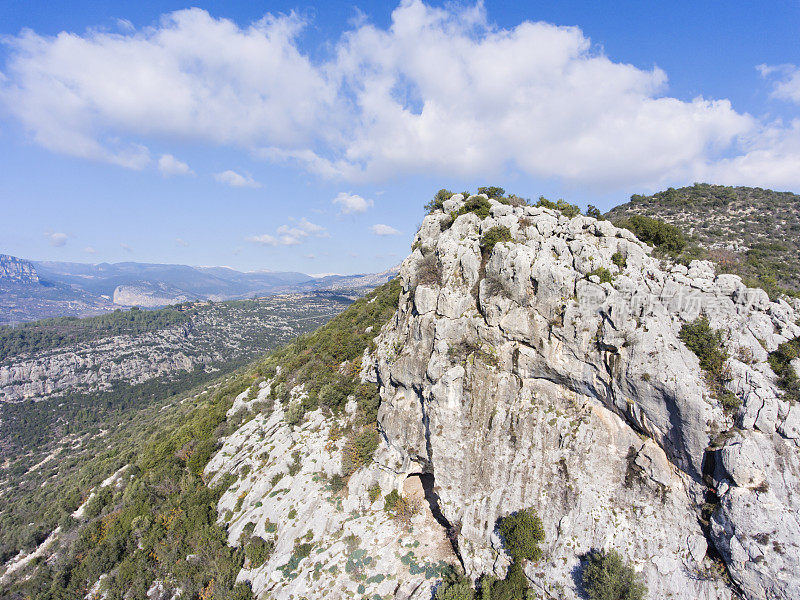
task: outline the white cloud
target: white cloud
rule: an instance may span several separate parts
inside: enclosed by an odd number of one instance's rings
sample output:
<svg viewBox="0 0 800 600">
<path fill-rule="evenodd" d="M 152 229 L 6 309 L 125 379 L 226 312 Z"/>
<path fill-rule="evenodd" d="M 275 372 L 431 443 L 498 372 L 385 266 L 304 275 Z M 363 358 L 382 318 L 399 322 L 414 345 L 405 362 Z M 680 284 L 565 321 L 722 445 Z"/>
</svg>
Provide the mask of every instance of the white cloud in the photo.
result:
<svg viewBox="0 0 800 600">
<path fill-rule="evenodd" d="M 188 164 L 177 159 L 172 154 L 164 154 L 159 158 L 158 165 L 159 170 L 164 176 L 181 175 L 192 175 L 194 174 Z"/>
<path fill-rule="evenodd" d="M 96 252 L 97 252 L 95 248 L 91 246 L 88 246 L 84 248 L 84 252 L 88 254 L 96 254 Z"/>
<path fill-rule="evenodd" d="M 226 171 L 215 174 L 214 177 L 218 182 L 226 184 L 232 187 L 245 187 L 256 188 L 261 187 L 261 184 L 252 179 L 252 177 L 246 175 L 242 175 L 232 170 L 226 170 Z"/>
<path fill-rule="evenodd" d="M 327 232 L 325 228 L 309 221 L 304 217 L 300 219 L 289 218 L 292 224 L 285 224 L 278 227 L 274 235 L 270 234 L 253 235 L 246 238 L 246 241 L 268 246 L 288 246 L 297 245 L 301 243 L 311 236 L 320 237 L 327 237 Z"/>
<path fill-rule="evenodd" d="M 65 233 L 61 232 L 55 232 L 49 231 L 45 233 L 45 237 L 47 237 L 51 246 L 58 247 L 64 246 L 67 242 L 69 236 Z"/>
<path fill-rule="evenodd" d="M 341 206 L 340 214 L 364 213 L 375 203 L 370 199 L 365 199 L 358 195 L 344 192 L 340 192 L 332 202 Z"/>
<path fill-rule="evenodd" d="M 176 238 L 175 242 L 179 245 L 185 247 L 189 246 L 189 243 L 185 240 L 181 238 Z"/>
<path fill-rule="evenodd" d="M 788 64 L 773 66 L 763 64 L 756 67 L 765 79 L 773 79 L 777 76 L 781 77 L 773 82 L 773 90 L 771 95 L 775 98 L 800 104 L 800 68 L 792 64 Z"/>
<path fill-rule="evenodd" d="M 505 30 L 492 24 L 482 4 L 436 8 L 415 0 L 403 0 L 393 13 L 390 26 L 383 29 L 357 17 L 326 54 L 301 52 L 296 39 L 305 23 L 295 14 L 266 17 L 245 27 L 198 9 L 179 10 L 144 29 L 44 36 L 28 30 L 7 39 L 8 57 L 0 98 L 42 146 L 60 152 L 141 169 L 152 160 L 146 143 L 169 136 L 238 148 L 273 161 L 292 161 L 321 176 L 355 182 L 385 180 L 412 174 L 459 177 L 492 176 L 513 172 L 601 188 L 651 187 L 744 166 L 740 183 L 762 183 L 750 177 L 786 178 L 800 185 L 800 173 L 784 175 L 795 160 L 795 126 L 764 122 L 734 109 L 728 100 L 697 98 L 687 101 L 667 96 L 667 76 L 660 68 L 646 70 L 611 60 L 577 28 L 527 21 Z M 779 77 L 773 92 L 776 97 L 799 101 L 800 79 L 795 66 L 763 67 L 764 77 Z M 258 185 L 250 178 L 228 170 L 215 176 L 228 185 Z"/>
<path fill-rule="evenodd" d="M 701 180 L 730 185 L 740 185 L 749 183 L 776 189 L 790 189 L 798 185 L 798 174 L 800 174 L 800 119 L 796 119 L 787 125 L 777 122 L 762 128 L 756 134 L 744 139 L 742 143 L 743 153 L 730 158 L 725 158 L 709 164 L 698 167 L 694 180 Z"/>
<path fill-rule="evenodd" d="M 82 35 L 63 32 L 55 36 L 43 36 L 29 30 L 6 40 L 11 51 L 2 95 L 10 110 L 31 130 L 37 142 L 54 151 L 140 168 L 149 160 L 146 149 L 138 145 L 127 146 L 111 143 L 116 136 L 143 138 L 166 135 L 206 140 L 221 144 L 245 145 L 258 143 L 291 147 L 310 139 L 312 132 L 325 128 L 323 108 L 335 97 L 330 85 L 296 48 L 294 41 L 303 24 L 298 15 L 268 16 L 243 29 L 228 19 L 215 19 L 201 9 L 184 9 L 163 16 L 156 25 L 131 32 L 114 33 L 93 29 Z"/>
<path fill-rule="evenodd" d="M 126 252 L 129 253 L 134 253 L 134 249 L 129 245 L 125 243 L 120 243 L 120 247 Z"/>
<path fill-rule="evenodd" d="M 279 241 L 276 237 L 269 234 L 263 234 L 259 235 L 248 236 L 245 240 L 251 242 L 263 245 L 275 246 L 279 245 Z"/>
<path fill-rule="evenodd" d="M 371 227 L 371 231 L 375 234 L 381 236 L 399 235 L 402 233 L 393 227 L 383 224 L 376 224 Z"/>
</svg>

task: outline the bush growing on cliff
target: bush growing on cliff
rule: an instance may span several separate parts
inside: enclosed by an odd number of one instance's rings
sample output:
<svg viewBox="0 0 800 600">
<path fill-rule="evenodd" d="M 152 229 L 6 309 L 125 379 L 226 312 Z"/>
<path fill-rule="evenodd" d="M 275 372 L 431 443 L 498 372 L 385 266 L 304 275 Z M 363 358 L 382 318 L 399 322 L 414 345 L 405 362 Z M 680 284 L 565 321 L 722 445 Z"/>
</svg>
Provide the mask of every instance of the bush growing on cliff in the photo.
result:
<svg viewBox="0 0 800 600">
<path fill-rule="evenodd" d="M 485 232 L 480 241 L 480 246 L 485 255 L 490 255 L 496 243 L 505 242 L 512 242 L 513 240 L 509 228 L 504 226 L 495 226 Z"/>
<path fill-rule="evenodd" d="M 607 552 L 603 550 L 597 550 L 589 554 L 583 573 L 583 582 L 590 600 L 644 600 L 647 593 L 647 589 L 633 568 L 625 562 L 619 553 L 613 550 Z"/>
<path fill-rule="evenodd" d="M 436 593 L 435 600 L 472 600 L 476 598 L 483 600 L 532 600 L 537 597 L 530 588 L 524 569 L 525 560 L 539 560 L 542 554 L 539 545 L 544 539 L 543 524 L 533 509 L 524 509 L 500 520 L 499 530 L 507 550 L 512 557 L 512 562 L 503 580 L 489 574 L 483 575 L 478 582 L 478 594 L 474 591 L 465 577 L 452 568 L 444 574 L 444 579 Z"/>
<path fill-rule="evenodd" d="M 711 328 L 707 317 L 701 316 L 692 322 L 683 324 L 679 336 L 686 346 L 698 356 L 701 368 L 715 377 L 721 376 L 728 356 L 723 346 L 722 332 Z"/>
<path fill-rule="evenodd" d="M 417 268 L 417 285 L 439 285 L 441 281 L 441 270 L 438 259 L 435 253 L 431 251 L 423 257 Z"/>
<path fill-rule="evenodd" d="M 503 198 L 505 194 L 505 190 L 501 187 L 493 186 L 486 187 L 478 187 L 478 194 L 485 194 L 488 198 L 493 199 L 498 199 Z"/>
<path fill-rule="evenodd" d="M 521 564 L 517 562 L 513 562 L 510 566 L 505 578 L 501 580 L 491 575 L 484 575 L 479 582 L 480 596 L 481 600 L 533 600 L 538 597 L 531 592 L 528 581 Z"/>
<path fill-rule="evenodd" d="M 601 283 L 613 283 L 613 277 L 611 273 L 607 268 L 603 267 L 599 267 L 586 274 L 587 279 L 593 275 L 598 277 Z"/>
<path fill-rule="evenodd" d="M 370 463 L 377 448 L 379 443 L 379 435 L 374 428 L 370 429 L 369 428 L 352 435 L 348 439 L 342 453 L 342 472 L 345 477 L 349 476 L 358 469 Z"/>
<path fill-rule="evenodd" d="M 258 536 L 253 536 L 245 547 L 245 557 L 249 560 L 251 568 L 259 567 L 265 563 L 270 557 L 274 549 L 274 541 L 270 540 L 266 540 Z"/>
<path fill-rule="evenodd" d="M 461 215 L 466 214 L 471 212 L 477 215 L 479 218 L 484 219 L 489 216 L 491 204 L 487 199 L 482 196 L 471 196 L 464 204 L 461 208 L 452 215 L 454 219 Z"/>
<path fill-rule="evenodd" d="M 675 226 L 656 219 L 640 215 L 632 215 L 627 219 L 614 223 L 618 227 L 625 228 L 633 232 L 638 239 L 655 247 L 660 250 L 676 255 L 680 253 L 687 245 L 687 240 L 683 233 Z"/>
<path fill-rule="evenodd" d="M 454 567 L 449 567 L 443 575 L 443 580 L 437 589 L 433 600 L 473 600 L 476 595 L 469 579 L 460 573 Z"/>
<path fill-rule="evenodd" d="M 784 399 L 793 402 L 800 401 L 800 379 L 790 362 L 800 357 L 800 336 L 780 345 L 777 350 L 769 354 L 769 362 L 772 369 L 778 377 L 778 386 L 785 391 Z"/>
<path fill-rule="evenodd" d="M 600 210 L 596 206 L 589 204 L 586 210 L 586 215 L 590 217 L 594 218 L 598 220 L 605 220 Z"/>
<path fill-rule="evenodd" d="M 515 562 L 520 562 L 526 560 L 539 560 L 542 554 L 539 545 L 544 539 L 544 528 L 541 520 L 533 509 L 523 509 L 506 517 L 500 522 L 499 531 L 508 550 Z"/>
<path fill-rule="evenodd" d="M 706 316 L 700 316 L 693 322 L 683 324 L 678 337 L 698 357 L 701 367 L 707 376 L 708 383 L 714 396 L 718 399 L 726 410 L 731 411 L 738 409 L 741 400 L 725 388 L 725 384 L 731 379 L 727 365 L 729 355 L 723 344 L 722 331 L 712 329 Z"/>
<path fill-rule="evenodd" d="M 443 209 L 443 203 L 455 194 L 448 190 L 444 189 L 440 189 L 436 194 L 433 199 L 426 204 L 424 208 L 429 214 L 437 210 Z"/>
<path fill-rule="evenodd" d="M 553 210 L 557 210 L 569 218 L 572 218 L 580 214 L 580 208 L 576 205 L 570 204 L 562 199 L 560 199 L 556 202 L 553 202 L 547 199 L 543 196 L 540 196 L 536 206 L 546 208 Z"/>
<path fill-rule="evenodd" d="M 304 412 L 299 401 L 292 401 L 286 409 L 284 416 L 285 423 L 291 427 L 298 425 L 302 420 Z"/>
</svg>

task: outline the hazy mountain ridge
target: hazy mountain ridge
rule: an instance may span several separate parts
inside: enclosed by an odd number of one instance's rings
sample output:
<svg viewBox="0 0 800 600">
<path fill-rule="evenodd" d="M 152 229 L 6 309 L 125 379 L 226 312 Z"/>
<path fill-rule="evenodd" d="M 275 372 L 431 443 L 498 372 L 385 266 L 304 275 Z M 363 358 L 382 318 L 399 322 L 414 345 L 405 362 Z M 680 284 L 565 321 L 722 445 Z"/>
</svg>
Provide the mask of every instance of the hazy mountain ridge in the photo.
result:
<svg viewBox="0 0 800 600">
<path fill-rule="evenodd" d="M 241 272 L 225 267 L 193 267 L 184 265 L 135 263 L 131 262 L 90 264 L 49 261 L 28 261 L 7 255 L 0 255 L 0 264 L 9 265 L 0 269 L 0 324 L 26 321 L 57 316 L 89 316 L 124 306 L 158 307 L 193 300 L 208 300 L 219 301 L 282 293 L 307 292 L 321 290 L 350 290 L 362 293 L 387 280 L 397 269 L 378 274 L 340 275 L 315 278 L 298 272 Z"/>
</svg>

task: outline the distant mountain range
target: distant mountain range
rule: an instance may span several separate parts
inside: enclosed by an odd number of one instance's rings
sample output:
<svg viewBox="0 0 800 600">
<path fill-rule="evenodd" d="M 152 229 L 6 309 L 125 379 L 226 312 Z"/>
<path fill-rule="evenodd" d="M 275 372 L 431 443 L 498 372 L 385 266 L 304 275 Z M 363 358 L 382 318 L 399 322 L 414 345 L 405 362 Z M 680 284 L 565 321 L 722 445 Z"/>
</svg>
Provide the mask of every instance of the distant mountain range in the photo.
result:
<svg viewBox="0 0 800 600">
<path fill-rule="evenodd" d="M 195 267 L 171 264 L 152 264 L 131 262 L 90 264 L 47 261 L 31 261 L 0 253 L 0 325 L 56 316 L 87 316 L 129 306 L 155 307 L 195 300 L 217 301 L 283 293 L 329 290 L 365 291 L 385 282 L 397 272 L 397 268 L 374 274 L 312 276 L 297 272 L 241 272 L 225 267 Z"/>
</svg>

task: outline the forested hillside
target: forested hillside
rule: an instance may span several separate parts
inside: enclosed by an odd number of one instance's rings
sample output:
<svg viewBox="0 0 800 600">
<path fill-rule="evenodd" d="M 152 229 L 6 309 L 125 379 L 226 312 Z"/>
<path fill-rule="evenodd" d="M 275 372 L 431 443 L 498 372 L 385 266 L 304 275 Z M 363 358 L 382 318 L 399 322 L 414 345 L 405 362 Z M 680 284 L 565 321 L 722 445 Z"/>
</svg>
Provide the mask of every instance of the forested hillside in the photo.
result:
<svg viewBox="0 0 800 600">
<path fill-rule="evenodd" d="M 7 503 L 0 514 L 0 559 L 6 563 L 6 573 L 0 581 L 0 596 L 14 598 L 71 598 L 101 587 L 108 598 L 144 597 L 154 580 L 173 590 L 178 586 L 188 598 L 251 598 L 248 584 L 235 585 L 235 577 L 252 549 L 227 547 L 225 530 L 217 524 L 216 501 L 231 481 L 210 490 L 201 474 L 219 439 L 258 413 L 227 416 L 235 398 L 250 389 L 244 399 L 255 397 L 265 376 L 274 376 L 281 364 L 281 382 L 306 383 L 317 391 L 301 404 L 291 405 L 296 419 L 319 406 L 332 413 L 341 413 L 346 396 L 357 393 L 372 437 L 377 406 L 377 389 L 360 383 L 357 365 L 343 374 L 339 369 L 340 361 L 358 359 L 396 307 L 400 287 L 393 281 L 370 294 L 313 334 L 304 335 L 264 359 L 190 391 L 163 398 L 128 413 L 107 431 L 88 431 L 32 467 L 19 462 L 5 463 L 0 484 L 0 493 Z M 269 401 L 253 409 L 271 411 L 273 401 L 290 405 L 279 383 Z M 7 562 L 22 551 L 21 558 L 43 543 L 40 559 Z"/>
<path fill-rule="evenodd" d="M 748 187 L 733 187 L 698 183 L 692 186 L 676 189 L 672 188 L 649 196 L 633 195 L 628 203 L 615 207 L 606 216 L 615 223 L 639 214 L 658 219 L 678 227 L 689 241 L 683 255 L 688 258 L 707 258 L 717 263 L 722 270 L 742 276 L 749 285 L 765 289 L 773 297 L 782 292 L 794 294 L 800 293 L 800 196 L 793 193 Z"/>
</svg>

